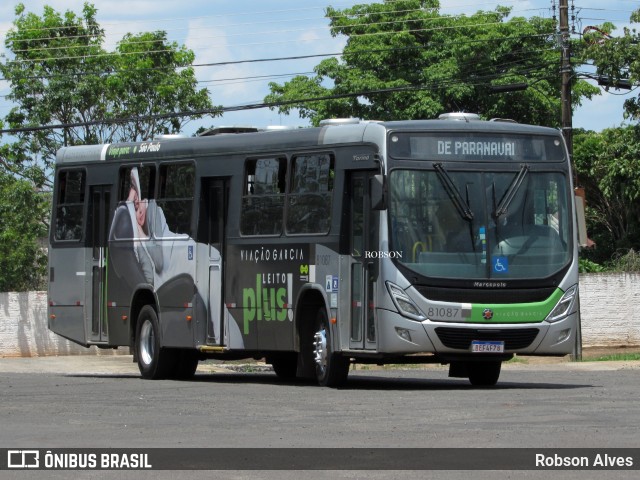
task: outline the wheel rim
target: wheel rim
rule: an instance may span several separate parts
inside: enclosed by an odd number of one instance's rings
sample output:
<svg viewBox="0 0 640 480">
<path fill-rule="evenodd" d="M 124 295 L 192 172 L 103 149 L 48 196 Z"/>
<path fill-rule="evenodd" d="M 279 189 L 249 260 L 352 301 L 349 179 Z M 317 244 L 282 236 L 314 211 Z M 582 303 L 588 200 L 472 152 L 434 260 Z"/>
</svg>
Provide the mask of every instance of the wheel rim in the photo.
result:
<svg viewBox="0 0 640 480">
<path fill-rule="evenodd" d="M 324 328 L 315 333 L 314 340 L 314 362 L 322 375 L 326 371 L 328 358 L 327 345 L 326 332 Z"/>
<path fill-rule="evenodd" d="M 150 365 L 153 360 L 155 345 L 154 333 L 152 324 L 149 320 L 145 320 L 142 326 L 140 333 L 140 355 L 142 362 L 146 365 Z"/>
</svg>

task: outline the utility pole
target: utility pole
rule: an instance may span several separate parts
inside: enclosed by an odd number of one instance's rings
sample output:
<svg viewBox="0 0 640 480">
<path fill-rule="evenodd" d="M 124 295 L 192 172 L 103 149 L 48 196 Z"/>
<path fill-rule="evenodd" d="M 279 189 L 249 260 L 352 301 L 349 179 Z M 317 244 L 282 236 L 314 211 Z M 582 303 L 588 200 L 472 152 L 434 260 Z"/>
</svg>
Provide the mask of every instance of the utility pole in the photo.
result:
<svg viewBox="0 0 640 480">
<path fill-rule="evenodd" d="M 572 92 L 571 85 L 572 74 L 570 40 L 569 13 L 569 0 L 559 0 L 559 14 L 561 57 L 561 116 L 562 132 L 568 148 L 570 162 L 573 164 L 573 150 L 572 119 L 571 96 Z M 578 316 L 578 326 L 571 360 L 578 361 L 582 360 L 582 344 L 581 321 Z M 575 178 L 575 186 L 578 186 L 577 178 Z M 582 190 L 581 196 L 584 200 L 584 191 Z"/>
<path fill-rule="evenodd" d="M 571 62 L 570 37 L 569 20 L 569 9 L 568 0 L 559 0 L 559 13 L 561 57 L 561 78 L 562 82 L 561 91 L 561 120 L 562 130 L 569 152 L 570 158 L 572 161 L 573 153 L 572 119 L 571 98 L 572 91 L 571 86 L 572 69 Z"/>
</svg>

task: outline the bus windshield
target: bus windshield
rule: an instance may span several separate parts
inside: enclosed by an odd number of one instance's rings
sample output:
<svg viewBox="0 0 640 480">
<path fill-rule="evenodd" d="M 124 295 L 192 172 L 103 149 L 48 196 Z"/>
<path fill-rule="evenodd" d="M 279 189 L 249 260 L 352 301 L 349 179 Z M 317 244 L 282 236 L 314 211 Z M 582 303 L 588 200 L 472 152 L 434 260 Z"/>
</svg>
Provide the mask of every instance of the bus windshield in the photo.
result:
<svg viewBox="0 0 640 480">
<path fill-rule="evenodd" d="M 531 172 L 526 165 L 506 171 L 488 171 L 448 170 L 440 164 L 436 164 L 434 170 L 395 169 L 391 172 L 389 182 L 390 204 L 390 250 L 401 253 L 395 256 L 406 267 L 421 276 L 456 279 L 524 279 L 549 277 L 561 269 L 571 260 L 571 244 L 567 183 L 565 175 L 560 172 Z"/>
</svg>

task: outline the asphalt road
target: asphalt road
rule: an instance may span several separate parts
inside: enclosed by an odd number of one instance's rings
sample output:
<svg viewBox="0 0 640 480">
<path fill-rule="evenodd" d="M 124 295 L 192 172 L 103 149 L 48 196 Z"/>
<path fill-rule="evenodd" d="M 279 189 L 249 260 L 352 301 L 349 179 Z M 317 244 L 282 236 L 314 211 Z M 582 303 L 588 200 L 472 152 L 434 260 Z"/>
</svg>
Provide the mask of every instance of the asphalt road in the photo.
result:
<svg viewBox="0 0 640 480">
<path fill-rule="evenodd" d="M 446 368 L 433 367 L 404 370 L 354 370 L 345 389 L 327 389 L 308 384 L 281 383 L 271 371 L 238 372 L 210 364 L 202 365 L 193 381 L 142 381 L 129 356 L 87 357 L 0 359 L 0 448 L 72 448 L 245 447 L 274 448 L 292 447 L 375 448 L 457 447 L 540 448 L 640 448 L 640 362 L 559 363 L 505 366 L 497 387 L 486 389 L 473 388 L 465 379 L 448 379 Z M 301 478 L 290 471 L 275 476 L 226 472 L 217 478 Z M 74 478 L 121 478 L 122 472 L 74 472 Z M 314 473 L 306 478 L 363 478 L 358 472 Z M 554 472 L 554 478 L 603 478 L 602 472 L 562 472 L 563 477 Z M 369 472 L 368 478 L 405 478 L 406 472 Z M 439 472 L 437 478 L 469 478 L 470 473 Z M 611 472 L 610 478 L 636 478 L 636 472 Z M 486 472 L 472 472 L 473 478 L 508 478 Z M 209 478 L 186 472 L 171 474 L 172 478 Z M 538 472 L 522 472 L 509 478 L 532 478 Z M 27 478 L 21 472 L 9 478 Z M 421 472 L 414 478 L 431 478 Z M 138 478 L 161 478 L 158 474 Z"/>
</svg>

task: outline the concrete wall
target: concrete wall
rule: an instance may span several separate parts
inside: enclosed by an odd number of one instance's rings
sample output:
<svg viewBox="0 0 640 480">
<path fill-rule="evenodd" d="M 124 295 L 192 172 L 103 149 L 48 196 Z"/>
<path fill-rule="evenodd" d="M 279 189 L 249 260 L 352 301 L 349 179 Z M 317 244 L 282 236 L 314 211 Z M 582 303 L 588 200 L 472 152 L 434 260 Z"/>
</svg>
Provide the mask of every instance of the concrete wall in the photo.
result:
<svg viewBox="0 0 640 480">
<path fill-rule="evenodd" d="M 583 347 L 608 346 L 616 346 L 640 347 L 640 274 L 590 274 L 582 276 L 580 288 L 582 323 Z M 47 328 L 47 315 L 46 292 L 28 292 L 26 293 L 0 293 L 0 356 L 23 356 L 70 355 L 87 354 L 110 355 L 128 353 L 128 347 L 115 350 L 102 350 L 95 347 L 85 348 L 72 343 L 50 332 Z"/>
<path fill-rule="evenodd" d="M 580 276 L 580 292 L 583 346 L 640 346 L 640 274 L 590 274 Z"/>
<path fill-rule="evenodd" d="M 56 335 L 47 329 L 47 292 L 33 292 L 17 293 L 11 292 L 9 293 L 0 293 L 0 357 L 23 357 L 90 354 L 95 355 L 110 355 L 128 353 L 128 348 L 115 350 L 111 349 L 106 350 L 95 347 L 85 348 Z"/>
</svg>

